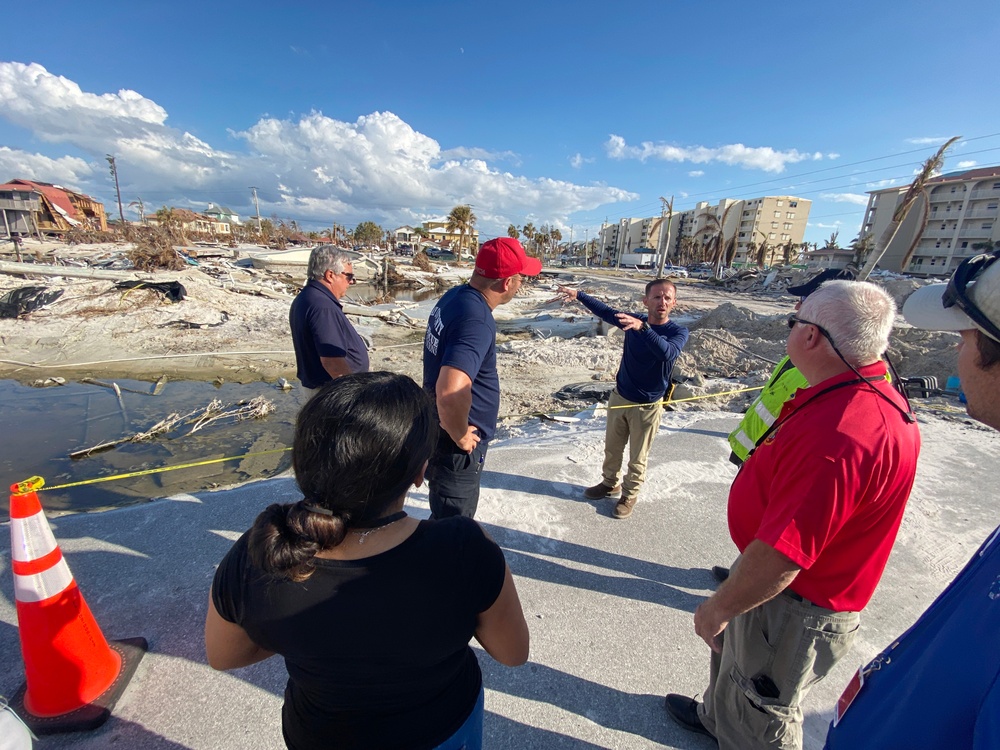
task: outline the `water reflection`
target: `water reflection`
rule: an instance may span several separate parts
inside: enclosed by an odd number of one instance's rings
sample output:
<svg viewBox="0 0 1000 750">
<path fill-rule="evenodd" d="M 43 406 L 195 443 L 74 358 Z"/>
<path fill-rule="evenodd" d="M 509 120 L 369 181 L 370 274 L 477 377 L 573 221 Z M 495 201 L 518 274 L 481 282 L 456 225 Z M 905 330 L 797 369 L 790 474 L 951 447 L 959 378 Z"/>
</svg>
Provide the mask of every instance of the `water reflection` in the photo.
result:
<svg viewBox="0 0 1000 750">
<path fill-rule="evenodd" d="M 68 383 L 62 387 L 35 388 L 0 379 L 0 440 L 0 472 L 7 486 L 38 474 L 50 486 L 207 460 L 286 448 L 291 444 L 295 415 L 310 393 L 299 386 L 285 392 L 268 383 L 224 383 L 219 386 L 197 381 L 167 382 L 158 396 L 152 396 L 153 383 L 119 379 L 117 385 L 142 393 L 123 391 L 121 403 L 113 390 L 86 383 Z M 40 493 L 42 504 L 49 511 L 81 511 L 123 505 L 174 494 L 231 484 L 278 473 L 290 467 L 290 452 L 282 451 L 223 462 Z M 189 436 L 190 427 L 179 427 L 146 442 L 130 443 L 74 461 L 69 453 L 144 431 L 173 412 L 183 414 L 206 407 L 216 397 L 227 404 L 263 395 L 274 403 L 275 411 L 264 419 L 213 425 Z M 8 510 L 8 495 L 1 494 L 0 507 L 5 515 Z"/>
</svg>

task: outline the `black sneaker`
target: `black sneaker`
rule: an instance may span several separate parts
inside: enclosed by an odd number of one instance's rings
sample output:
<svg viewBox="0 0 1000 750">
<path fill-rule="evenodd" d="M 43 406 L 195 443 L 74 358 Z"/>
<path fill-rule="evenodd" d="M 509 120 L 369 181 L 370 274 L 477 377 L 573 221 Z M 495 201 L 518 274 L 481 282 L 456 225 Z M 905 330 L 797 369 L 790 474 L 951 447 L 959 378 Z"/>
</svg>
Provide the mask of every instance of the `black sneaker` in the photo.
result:
<svg viewBox="0 0 1000 750">
<path fill-rule="evenodd" d="M 698 715 L 699 702 L 689 697 L 676 694 L 667 694 L 665 698 L 665 708 L 672 719 L 684 729 L 703 734 L 715 738 L 703 725 Z"/>
</svg>

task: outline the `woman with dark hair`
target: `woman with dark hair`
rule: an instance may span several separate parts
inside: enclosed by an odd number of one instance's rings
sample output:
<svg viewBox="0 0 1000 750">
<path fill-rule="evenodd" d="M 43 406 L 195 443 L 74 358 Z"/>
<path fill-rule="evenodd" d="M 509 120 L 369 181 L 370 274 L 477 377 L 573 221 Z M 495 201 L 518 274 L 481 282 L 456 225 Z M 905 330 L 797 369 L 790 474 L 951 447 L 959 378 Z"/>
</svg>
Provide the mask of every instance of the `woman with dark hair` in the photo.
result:
<svg viewBox="0 0 1000 750">
<path fill-rule="evenodd" d="M 511 667 L 527 660 L 529 635 L 512 577 L 500 549 L 473 520 L 464 517 L 418 521 L 402 510 L 409 486 L 420 486 L 438 433 L 430 398 L 409 377 L 379 372 L 347 375 L 326 385 L 307 402 L 298 417 L 293 447 L 293 468 L 303 499 L 297 503 L 267 507 L 227 554 L 218 568 L 210 595 L 205 636 L 209 664 L 216 669 L 231 669 L 255 663 L 276 654 L 283 655 L 289 675 L 282 716 L 283 735 L 288 748 L 480 748 L 483 712 L 482 674 L 469 642 L 473 635 L 493 658 Z"/>
</svg>

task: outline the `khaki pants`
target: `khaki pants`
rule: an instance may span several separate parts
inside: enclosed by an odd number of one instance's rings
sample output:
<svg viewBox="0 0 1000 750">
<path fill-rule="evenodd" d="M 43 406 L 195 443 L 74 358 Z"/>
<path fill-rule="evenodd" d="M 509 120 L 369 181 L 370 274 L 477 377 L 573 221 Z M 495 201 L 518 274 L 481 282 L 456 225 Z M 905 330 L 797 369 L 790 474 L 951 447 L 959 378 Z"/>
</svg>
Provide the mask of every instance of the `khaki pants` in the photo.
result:
<svg viewBox="0 0 1000 750">
<path fill-rule="evenodd" d="M 802 747 L 802 714 L 800 703 L 812 685 L 821 680 L 850 649 L 859 625 L 859 614 L 855 612 L 837 612 L 793 599 L 789 591 L 734 619 L 723 633 L 723 650 L 720 655 L 712 651 L 710 681 L 699 714 L 705 727 L 716 736 L 722 750 L 752 750 L 758 748 L 798 750 Z"/>
<path fill-rule="evenodd" d="M 623 398 L 615 388 L 609 396 L 605 443 L 605 456 L 602 471 L 604 484 L 612 487 L 617 485 L 625 447 L 629 446 L 629 458 L 626 472 L 622 484 L 622 498 L 635 498 L 644 480 L 649 451 L 659 427 L 663 407 L 661 402 L 650 404 L 635 404 Z"/>
</svg>

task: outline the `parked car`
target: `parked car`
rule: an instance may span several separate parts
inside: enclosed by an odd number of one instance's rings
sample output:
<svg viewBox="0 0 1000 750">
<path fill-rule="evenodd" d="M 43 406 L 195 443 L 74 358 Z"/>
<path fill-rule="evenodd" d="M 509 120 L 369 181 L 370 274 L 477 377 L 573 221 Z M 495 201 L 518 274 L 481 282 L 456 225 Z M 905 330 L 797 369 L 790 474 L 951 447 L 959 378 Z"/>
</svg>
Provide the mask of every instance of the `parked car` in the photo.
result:
<svg viewBox="0 0 1000 750">
<path fill-rule="evenodd" d="M 672 277 L 687 278 L 689 274 L 685 268 L 681 266 L 677 266 L 667 263 L 664 267 L 663 272 L 665 277 Z"/>
<path fill-rule="evenodd" d="M 703 264 L 697 264 L 697 265 L 689 267 L 689 277 L 697 279 L 711 279 L 714 275 L 711 266 Z"/>
</svg>

